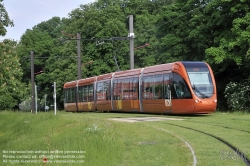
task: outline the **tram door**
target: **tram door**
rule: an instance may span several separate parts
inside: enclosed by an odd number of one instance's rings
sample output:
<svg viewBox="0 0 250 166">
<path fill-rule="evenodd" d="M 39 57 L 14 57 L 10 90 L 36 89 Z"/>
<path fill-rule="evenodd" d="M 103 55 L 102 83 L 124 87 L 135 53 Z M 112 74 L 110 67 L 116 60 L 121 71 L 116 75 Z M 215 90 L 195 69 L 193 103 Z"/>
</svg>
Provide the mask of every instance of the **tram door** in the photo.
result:
<svg viewBox="0 0 250 166">
<path fill-rule="evenodd" d="M 194 107 L 194 101 L 193 101 L 191 93 L 185 80 L 180 75 L 176 73 L 172 73 L 171 88 L 171 100 L 172 104 L 171 109 L 172 113 L 178 113 L 176 114 L 183 113 L 193 113 Z"/>
<path fill-rule="evenodd" d="M 166 113 L 170 113 L 171 111 L 172 102 L 171 99 L 171 73 L 166 73 L 168 74 L 164 74 L 164 93 L 165 111 Z"/>
</svg>

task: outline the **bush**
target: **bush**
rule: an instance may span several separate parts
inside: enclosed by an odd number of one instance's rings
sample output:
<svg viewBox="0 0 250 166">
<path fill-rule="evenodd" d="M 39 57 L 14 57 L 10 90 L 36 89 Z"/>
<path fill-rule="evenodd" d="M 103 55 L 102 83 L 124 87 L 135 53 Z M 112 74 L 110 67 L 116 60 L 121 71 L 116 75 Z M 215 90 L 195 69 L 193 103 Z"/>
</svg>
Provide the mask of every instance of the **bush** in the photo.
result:
<svg viewBox="0 0 250 166">
<path fill-rule="evenodd" d="M 22 101 L 19 105 L 19 109 L 23 111 L 30 111 L 31 109 L 31 98 L 26 99 L 28 100 Z M 37 108 L 38 106 L 37 110 L 39 111 L 44 110 L 44 108 L 41 104 L 41 102 L 39 98 L 37 101 Z"/>
<path fill-rule="evenodd" d="M 235 110 L 241 111 L 245 111 L 250 112 L 250 98 L 249 100 L 250 92 L 250 81 L 248 80 L 238 83 L 234 82 L 229 82 L 231 83 L 227 84 L 224 92 L 225 98 L 226 98 L 228 107 L 233 111 L 237 111 Z"/>
</svg>

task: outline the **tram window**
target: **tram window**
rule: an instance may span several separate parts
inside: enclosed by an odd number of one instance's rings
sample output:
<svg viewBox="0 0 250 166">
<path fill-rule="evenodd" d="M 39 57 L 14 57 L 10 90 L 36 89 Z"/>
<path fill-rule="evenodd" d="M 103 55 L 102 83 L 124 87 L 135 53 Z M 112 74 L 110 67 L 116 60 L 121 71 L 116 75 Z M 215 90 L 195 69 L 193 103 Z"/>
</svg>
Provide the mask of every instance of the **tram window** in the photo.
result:
<svg viewBox="0 0 250 166">
<path fill-rule="evenodd" d="M 198 72 L 188 72 L 189 78 L 192 85 L 192 87 L 194 91 L 197 96 L 203 98 L 207 98 L 211 97 L 214 91 L 213 84 L 209 71 L 200 71 Z M 205 70 L 204 68 L 203 70 Z M 207 68 L 206 70 L 208 70 Z"/>
<path fill-rule="evenodd" d="M 173 79 L 171 87 L 171 90 L 172 98 L 177 99 L 175 98 L 182 99 L 191 99 L 192 97 L 190 90 L 186 82 L 179 74 L 175 73 L 173 73 Z"/>
<path fill-rule="evenodd" d="M 121 100 L 122 98 L 122 80 L 120 79 L 116 80 L 114 80 L 114 100 Z"/>
<path fill-rule="evenodd" d="M 166 99 L 170 99 L 170 86 L 171 82 L 170 75 L 168 72 L 168 74 L 164 74 L 164 98 Z"/>
<path fill-rule="evenodd" d="M 70 88 L 69 91 L 69 102 L 72 103 L 73 101 L 73 88 Z"/>
<path fill-rule="evenodd" d="M 83 86 L 83 101 L 86 102 L 88 101 L 88 86 Z"/>
<path fill-rule="evenodd" d="M 130 78 L 128 79 L 124 79 L 114 80 L 113 83 L 113 94 L 114 100 L 123 100 L 134 99 L 134 100 L 138 99 L 138 85 L 139 79 L 137 78 Z"/>
<path fill-rule="evenodd" d="M 143 95 L 143 99 L 162 99 L 163 97 L 163 75 L 161 74 L 157 75 L 151 76 L 144 76 L 143 79 L 143 89 L 142 87 L 143 93 L 142 93 Z"/>
<path fill-rule="evenodd" d="M 110 81 L 106 81 L 104 82 L 103 83 L 103 88 L 104 92 L 103 90 L 105 97 L 104 95 L 105 99 L 106 100 L 110 100 Z"/>
<path fill-rule="evenodd" d="M 66 93 L 67 93 L 66 97 L 67 95 L 66 99 L 67 103 L 70 103 L 70 87 L 69 90 L 68 88 Z"/>
<path fill-rule="evenodd" d="M 68 89 L 65 89 L 65 103 L 68 103 Z"/>
<path fill-rule="evenodd" d="M 113 83 L 113 94 L 114 100 L 118 100 L 119 93 L 118 84 L 118 80 L 114 80 Z"/>
<path fill-rule="evenodd" d="M 67 93 L 66 98 L 67 103 L 70 103 L 70 87 L 69 89 L 65 89 L 67 90 L 66 93 Z"/>
<path fill-rule="evenodd" d="M 74 90 L 72 92 L 73 96 L 72 100 L 73 98 L 73 102 L 76 102 L 76 88 L 75 87 L 71 89 Z"/>
<path fill-rule="evenodd" d="M 74 88 L 71 88 L 71 102 L 75 102 L 75 95 Z"/>
<path fill-rule="evenodd" d="M 72 88 L 69 88 L 68 91 L 68 102 L 71 103 L 72 101 Z"/>
<path fill-rule="evenodd" d="M 93 101 L 93 84 L 89 84 L 91 85 L 88 85 L 88 101 Z"/>
<path fill-rule="evenodd" d="M 83 101 L 83 87 L 78 87 L 80 92 L 79 96 L 77 97 L 79 97 L 79 101 Z"/>
<path fill-rule="evenodd" d="M 104 100 L 103 90 L 104 92 L 103 87 L 103 82 L 98 82 L 97 86 L 97 90 L 96 95 L 97 93 L 97 99 L 98 101 L 103 100 Z"/>
<path fill-rule="evenodd" d="M 70 89 L 71 88 L 67 89 L 67 99 L 66 99 L 69 104 L 71 101 L 71 96 L 70 98 L 71 92 L 70 94 Z"/>
<path fill-rule="evenodd" d="M 143 93 L 143 99 L 152 99 L 153 97 L 153 89 L 154 81 L 153 83 L 154 79 L 153 76 L 144 76 L 143 79 L 143 86 L 142 91 L 143 89 L 142 95 Z"/>
<path fill-rule="evenodd" d="M 69 91 L 69 102 L 72 103 L 73 101 L 73 88 L 70 88 Z"/>
<path fill-rule="evenodd" d="M 66 100 L 69 104 L 70 101 L 70 99 L 69 95 L 70 97 L 69 90 L 71 89 L 67 89 L 66 93 L 67 92 L 66 96 Z"/>
<path fill-rule="evenodd" d="M 74 99 L 76 99 L 76 95 L 75 88 L 72 88 L 72 101 L 75 102 L 77 101 Z"/>
<path fill-rule="evenodd" d="M 127 100 L 130 99 L 130 92 L 129 79 L 123 79 L 122 82 L 122 98 L 123 100 Z"/>
<path fill-rule="evenodd" d="M 130 78 L 129 81 L 129 88 L 130 86 L 129 91 L 130 92 L 129 99 L 133 100 L 131 99 L 135 98 L 133 96 L 134 92 L 133 85 L 133 79 L 135 78 Z"/>
<path fill-rule="evenodd" d="M 110 81 L 106 81 L 102 82 L 99 82 L 97 85 L 97 100 L 110 100 Z"/>
<path fill-rule="evenodd" d="M 74 102 L 74 98 L 75 94 L 74 92 L 74 88 L 71 88 L 70 91 L 71 96 L 70 94 L 71 100 L 71 102 Z"/>
<path fill-rule="evenodd" d="M 131 78 L 132 82 L 132 85 L 129 87 L 131 87 L 131 91 L 132 95 L 131 96 L 133 100 L 137 100 L 138 98 L 138 85 L 139 79 L 137 78 Z"/>
<path fill-rule="evenodd" d="M 80 86 L 78 88 L 78 101 L 82 101 L 83 99 L 83 88 L 84 87 Z"/>
<path fill-rule="evenodd" d="M 162 94 L 163 90 L 163 75 L 161 74 L 157 75 L 155 75 L 154 78 L 154 85 L 155 83 L 154 87 L 155 89 L 154 98 L 157 99 L 162 99 L 163 93 Z"/>
<path fill-rule="evenodd" d="M 68 90 L 69 89 L 64 89 L 64 103 L 68 103 L 68 92 L 67 94 Z"/>
</svg>

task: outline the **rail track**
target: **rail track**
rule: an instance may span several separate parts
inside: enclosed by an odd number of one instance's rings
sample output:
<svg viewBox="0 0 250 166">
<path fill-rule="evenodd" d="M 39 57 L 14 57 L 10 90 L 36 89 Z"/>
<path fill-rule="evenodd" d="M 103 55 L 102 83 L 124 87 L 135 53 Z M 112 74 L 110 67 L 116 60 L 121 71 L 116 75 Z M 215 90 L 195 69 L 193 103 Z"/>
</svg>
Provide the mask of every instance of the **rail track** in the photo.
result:
<svg viewBox="0 0 250 166">
<path fill-rule="evenodd" d="M 213 124 L 202 122 L 198 122 L 188 120 L 188 121 L 185 122 L 189 122 L 201 124 L 204 124 L 212 126 L 221 127 L 222 128 L 234 130 L 246 133 L 249 133 L 250 135 L 250 131 L 239 129 L 226 126 L 223 125 Z"/>
<path fill-rule="evenodd" d="M 234 145 L 229 139 L 219 136 L 219 134 L 215 134 L 212 132 L 204 131 L 198 127 L 198 128 L 194 126 L 199 126 L 203 125 L 208 127 L 222 129 L 226 132 L 230 133 L 231 132 L 236 131 L 240 133 L 244 133 L 247 137 L 250 132 L 250 131 L 245 130 L 240 128 L 241 127 L 234 126 L 232 127 L 226 126 L 226 123 L 209 123 L 205 121 L 199 122 L 201 121 L 196 121 L 191 118 L 181 118 L 174 116 L 174 118 L 158 117 L 158 119 L 161 122 L 159 123 L 173 126 L 187 130 L 189 130 L 200 133 L 209 137 L 217 140 L 231 149 L 233 151 L 231 152 L 222 151 L 226 153 L 221 155 L 226 155 L 228 160 L 230 156 L 234 161 L 236 156 L 237 157 L 237 161 L 241 160 L 248 166 L 250 166 L 250 160 L 246 154 L 247 154 L 247 152 L 242 150 L 241 148 Z M 194 148 L 192 148 L 188 141 L 187 142 L 186 138 L 177 134 L 172 130 L 169 130 L 169 128 L 161 127 L 154 125 L 150 124 L 145 126 L 156 128 L 155 129 L 170 133 L 171 134 L 180 139 L 187 145 L 191 152 L 193 157 L 193 165 L 196 166 L 197 162 L 197 157 L 196 159 Z M 138 122 L 155 121 L 156 118 L 148 117 L 144 117 L 146 118 L 140 117 L 141 118 L 136 117 L 136 118 L 118 118 L 116 119 L 130 120 L 130 123 L 131 122 Z M 180 123 L 176 121 L 178 121 L 183 121 Z M 172 120 L 175 119 L 174 121 Z"/>
<path fill-rule="evenodd" d="M 250 160 L 242 150 L 241 150 L 237 147 L 232 144 L 228 141 L 217 136 L 213 134 L 206 132 L 200 130 L 185 126 L 171 123 L 167 122 L 161 122 L 164 124 L 170 125 L 186 129 L 201 133 L 213 138 L 221 142 L 233 150 L 238 156 L 239 157 L 244 161 L 247 166 L 250 166 Z M 250 133 L 248 131 L 242 130 L 243 131 L 239 130 L 238 131 Z M 228 129 L 234 129 L 229 127 L 226 129 L 230 128 Z M 219 126 L 222 127 L 227 128 L 224 126 Z M 159 128 L 159 129 L 163 130 L 160 128 Z M 237 130 L 236 128 L 235 130 Z"/>
</svg>

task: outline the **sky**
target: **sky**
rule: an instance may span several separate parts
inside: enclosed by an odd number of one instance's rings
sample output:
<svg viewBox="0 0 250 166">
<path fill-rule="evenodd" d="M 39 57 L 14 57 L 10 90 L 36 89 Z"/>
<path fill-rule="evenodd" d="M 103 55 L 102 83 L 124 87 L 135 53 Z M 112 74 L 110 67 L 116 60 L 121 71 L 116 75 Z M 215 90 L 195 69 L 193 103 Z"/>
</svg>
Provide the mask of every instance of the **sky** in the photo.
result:
<svg viewBox="0 0 250 166">
<path fill-rule="evenodd" d="M 3 0 L 2 4 L 3 3 L 8 14 L 10 18 L 14 23 L 14 27 L 7 27 L 7 32 L 5 36 L 0 36 L 0 41 L 4 39 L 14 39 L 15 41 L 19 41 L 21 36 L 24 34 L 27 29 L 31 29 L 36 25 L 44 21 L 46 21 L 56 16 L 61 17 L 59 18 L 67 17 L 70 12 L 80 6 L 80 4 L 87 4 L 97 1 L 95 0 Z"/>
</svg>

